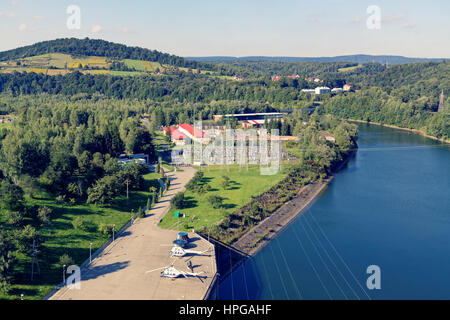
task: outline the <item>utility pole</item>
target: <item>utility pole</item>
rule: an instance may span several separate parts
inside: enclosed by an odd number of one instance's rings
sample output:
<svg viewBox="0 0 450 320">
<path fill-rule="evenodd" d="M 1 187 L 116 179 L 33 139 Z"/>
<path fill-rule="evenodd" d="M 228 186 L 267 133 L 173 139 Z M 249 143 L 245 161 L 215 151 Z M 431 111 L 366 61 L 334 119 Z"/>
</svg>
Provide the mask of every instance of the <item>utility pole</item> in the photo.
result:
<svg viewBox="0 0 450 320">
<path fill-rule="evenodd" d="M 32 247 L 32 251 L 31 274 L 31 281 L 33 281 L 34 270 L 34 266 L 36 263 L 37 272 L 39 276 L 40 274 L 40 270 L 38 262 L 37 253 L 37 247 L 34 239 L 33 241 Z"/>
<path fill-rule="evenodd" d="M 129 188 L 130 180 L 128 179 L 126 179 L 124 183 L 126 184 L 127 188 L 127 203 L 128 205 L 129 193 Z"/>
</svg>

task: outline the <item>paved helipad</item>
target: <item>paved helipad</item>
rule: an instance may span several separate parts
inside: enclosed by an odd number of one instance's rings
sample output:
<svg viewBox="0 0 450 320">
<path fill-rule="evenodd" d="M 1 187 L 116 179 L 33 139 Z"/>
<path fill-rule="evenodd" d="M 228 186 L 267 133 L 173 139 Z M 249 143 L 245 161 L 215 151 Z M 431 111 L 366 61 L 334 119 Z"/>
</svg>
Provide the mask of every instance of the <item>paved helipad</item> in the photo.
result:
<svg viewBox="0 0 450 320">
<path fill-rule="evenodd" d="M 176 239 L 177 231 L 161 229 L 156 225 L 169 209 L 171 199 L 177 192 L 184 191 L 184 186 L 194 175 L 195 169 L 187 167 L 182 171 L 168 173 L 172 180 L 170 189 L 146 218 L 137 221 L 127 229 L 96 258 L 81 271 L 81 289 L 62 288 L 53 295 L 49 300 L 114 300 L 119 299 L 136 300 L 152 299 L 161 300 L 199 300 L 204 298 L 216 272 L 216 265 L 214 249 L 212 244 L 195 234 L 190 233 L 189 236 L 192 240 L 191 250 L 204 251 L 211 249 L 204 255 L 196 255 L 174 258 L 170 257 L 168 253 L 172 246 L 172 241 Z M 191 261 L 195 272 L 204 271 L 206 278 L 180 278 L 174 279 L 160 277 L 161 270 L 147 273 L 147 271 L 171 265 L 181 271 L 190 271 L 186 264 L 187 258 Z"/>
</svg>

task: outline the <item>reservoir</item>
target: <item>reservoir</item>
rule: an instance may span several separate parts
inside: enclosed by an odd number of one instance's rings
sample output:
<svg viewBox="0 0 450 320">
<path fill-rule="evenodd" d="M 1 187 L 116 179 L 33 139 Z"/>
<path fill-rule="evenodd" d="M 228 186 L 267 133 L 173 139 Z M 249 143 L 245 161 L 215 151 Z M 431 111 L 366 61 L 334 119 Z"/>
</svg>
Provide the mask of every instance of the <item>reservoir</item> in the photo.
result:
<svg viewBox="0 0 450 320">
<path fill-rule="evenodd" d="M 253 257 L 240 266 L 217 286 L 212 298 L 221 299 L 403 299 L 450 299 L 450 146 L 409 132 L 367 124 L 359 124 L 359 151 L 338 174 L 325 191 L 300 215 L 274 239 Z M 365 283 L 371 274 L 367 274 L 367 267 L 377 265 L 381 272 L 381 289 L 369 290 Z"/>
</svg>

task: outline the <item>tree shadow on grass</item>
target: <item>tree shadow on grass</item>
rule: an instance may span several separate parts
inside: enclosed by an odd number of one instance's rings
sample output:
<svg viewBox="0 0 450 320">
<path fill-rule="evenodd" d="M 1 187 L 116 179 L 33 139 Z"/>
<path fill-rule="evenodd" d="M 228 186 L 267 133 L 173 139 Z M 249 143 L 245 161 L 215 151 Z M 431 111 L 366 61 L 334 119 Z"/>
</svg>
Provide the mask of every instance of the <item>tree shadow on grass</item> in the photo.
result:
<svg viewBox="0 0 450 320">
<path fill-rule="evenodd" d="M 238 206 L 235 204 L 222 204 L 222 208 L 227 209 L 232 209 Z"/>
<path fill-rule="evenodd" d="M 184 198 L 184 202 L 183 209 L 187 209 L 196 207 L 198 202 L 197 201 L 194 197 L 190 196 L 188 196 Z"/>
<path fill-rule="evenodd" d="M 128 267 L 130 262 L 128 261 L 122 261 L 124 262 L 120 262 L 112 263 L 107 265 L 95 266 L 91 267 L 87 270 L 85 270 L 82 274 L 82 281 L 87 280 L 95 279 L 104 275 L 111 273 L 113 273 L 126 268 Z"/>
</svg>

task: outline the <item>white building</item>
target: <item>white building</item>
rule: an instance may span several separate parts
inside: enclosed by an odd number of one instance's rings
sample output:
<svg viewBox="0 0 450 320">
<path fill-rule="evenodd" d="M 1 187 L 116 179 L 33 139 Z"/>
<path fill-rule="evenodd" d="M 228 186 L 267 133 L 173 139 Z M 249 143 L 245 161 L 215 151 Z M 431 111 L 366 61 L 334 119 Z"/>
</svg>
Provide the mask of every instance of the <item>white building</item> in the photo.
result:
<svg viewBox="0 0 450 320">
<path fill-rule="evenodd" d="M 303 89 L 300 91 L 307 93 L 314 94 L 315 93 L 315 89 Z"/>
<path fill-rule="evenodd" d="M 333 92 L 340 92 L 344 90 L 341 88 L 334 88 L 330 91 Z"/>
<path fill-rule="evenodd" d="M 315 89 L 315 94 L 323 94 L 331 92 L 331 91 L 329 87 L 318 87 L 316 88 Z"/>
</svg>

